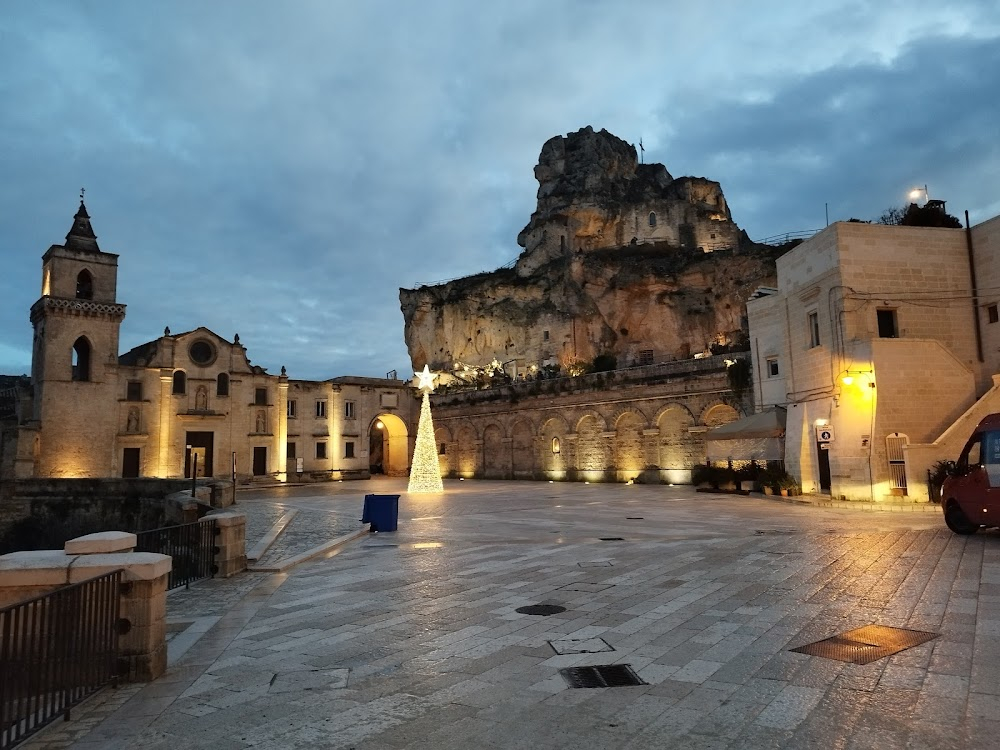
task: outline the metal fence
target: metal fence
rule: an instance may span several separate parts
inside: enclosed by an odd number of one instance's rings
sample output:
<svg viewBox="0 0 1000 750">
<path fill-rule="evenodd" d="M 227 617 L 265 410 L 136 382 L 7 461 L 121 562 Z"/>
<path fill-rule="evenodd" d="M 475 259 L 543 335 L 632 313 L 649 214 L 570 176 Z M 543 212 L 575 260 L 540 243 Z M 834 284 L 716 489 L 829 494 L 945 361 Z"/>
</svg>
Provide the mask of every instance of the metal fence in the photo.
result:
<svg viewBox="0 0 1000 750">
<path fill-rule="evenodd" d="M 11 748 L 61 715 L 68 719 L 71 708 L 110 682 L 117 683 L 120 591 L 122 570 L 61 588 L 47 594 L 0 609 L 0 750 Z"/>
<path fill-rule="evenodd" d="M 217 530 L 213 521 L 208 518 L 196 522 L 174 526 L 164 527 L 136 534 L 137 540 L 136 552 L 151 552 L 169 555 L 172 559 L 172 568 L 169 574 L 167 588 L 171 590 L 181 586 L 188 587 L 190 582 L 214 576 L 217 571 L 215 556 L 218 551 L 215 541 Z"/>
</svg>

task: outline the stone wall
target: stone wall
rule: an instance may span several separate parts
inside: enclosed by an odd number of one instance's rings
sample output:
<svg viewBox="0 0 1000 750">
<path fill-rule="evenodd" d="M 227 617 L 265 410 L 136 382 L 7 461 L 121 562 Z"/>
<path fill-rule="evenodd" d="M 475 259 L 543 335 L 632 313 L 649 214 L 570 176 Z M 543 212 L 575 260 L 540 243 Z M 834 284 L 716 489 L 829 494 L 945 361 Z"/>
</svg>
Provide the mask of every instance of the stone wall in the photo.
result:
<svg viewBox="0 0 1000 750">
<path fill-rule="evenodd" d="M 749 393 L 737 400 L 730 389 L 723 356 L 689 361 L 686 373 L 680 363 L 571 378 L 546 380 L 494 389 L 431 397 L 442 475 L 453 477 L 544 479 L 580 481 L 637 481 L 675 483 L 689 482 L 692 467 L 705 461 L 704 433 L 711 427 L 730 422 L 752 411 Z"/>
<path fill-rule="evenodd" d="M 190 480 L 137 479 L 25 479 L 6 482 L 5 496 L 0 503 L 0 537 L 8 532 L 13 524 L 31 518 L 34 522 L 23 533 L 57 533 L 64 531 L 66 539 L 85 533 L 112 528 L 136 531 L 192 520 L 209 509 L 209 503 L 224 505 L 231 496 L 231 489 L 219 483 L 200 483 L 198 489 L 199 510 L 193 518 L 167 496 L 176 493 L 188 498 L 191 486 Z"/>
</svg>

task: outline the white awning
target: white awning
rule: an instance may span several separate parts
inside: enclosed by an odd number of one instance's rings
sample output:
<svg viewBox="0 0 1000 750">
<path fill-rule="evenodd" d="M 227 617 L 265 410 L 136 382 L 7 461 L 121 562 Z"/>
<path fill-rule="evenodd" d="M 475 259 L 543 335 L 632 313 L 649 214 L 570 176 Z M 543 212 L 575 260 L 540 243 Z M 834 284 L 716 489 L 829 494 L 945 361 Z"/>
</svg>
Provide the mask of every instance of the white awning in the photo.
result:
<svg viewBox="0 0 1000 750">
<path fill-rule="evenodd" d="M 710 461 L 731 460 L 784 460 L 784 441 L 786 418 L 786 410 L 781 407 L 772 407 L 766 410 L 715 428 L 706 433 L 706 456 Z"/>
</svg>

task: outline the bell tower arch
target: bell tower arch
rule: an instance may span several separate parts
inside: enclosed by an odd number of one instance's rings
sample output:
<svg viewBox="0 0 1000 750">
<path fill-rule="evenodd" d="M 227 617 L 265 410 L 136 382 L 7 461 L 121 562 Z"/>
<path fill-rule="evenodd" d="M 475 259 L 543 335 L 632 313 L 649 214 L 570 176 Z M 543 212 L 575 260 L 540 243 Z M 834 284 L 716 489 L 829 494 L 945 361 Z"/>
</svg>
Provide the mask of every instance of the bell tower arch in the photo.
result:
<svg viewBox="0 0 1000 750">
<path fill-rule="evenodd" d="M 32 368 L 34 412 L 39 438 L 39 449 L 36 455 L 35 476 L 96 477 L 111 475 L 112 449 L 117 428 L 113 406 L 118 396 L 118 351 L 120 326 L 125 314 L 125 306 L 116 302 L 118 255 L 101 251 L 81 194 L 80 205 L 63 245 L 52 245 L 42 257 L 42 294 L 31 308 L 30 319 L 34 330 Z"/>
</svg>

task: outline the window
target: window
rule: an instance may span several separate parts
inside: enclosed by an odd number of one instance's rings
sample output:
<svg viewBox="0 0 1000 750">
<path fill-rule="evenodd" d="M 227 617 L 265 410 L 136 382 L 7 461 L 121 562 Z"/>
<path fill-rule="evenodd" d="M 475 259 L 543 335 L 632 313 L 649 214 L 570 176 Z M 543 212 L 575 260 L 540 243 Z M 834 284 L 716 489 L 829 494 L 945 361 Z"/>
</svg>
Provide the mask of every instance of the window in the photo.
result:
<svg viewBox="0 0 1000 750">
<path fill-rule="evenodd" d="M 657 218 L 655 212 L 650 212 L 648 217 L 649 227 L 656 227 Z"/>
<path fill-rule="evenodd" d="M 217 396 L 225 397 L 229 395 L 229 387 L 230 383 L 228 373 L 220 373 L 217 377 Z"/>
<path fill-rule="evenodd" d="M 287 418 L 296 418 L 296 412 L 297 404 L 296 400 L 287 400 Z"/>
<path fill-rule="evenodd" d="M 178 370 L 173 374 L 173 382 L 172 393 L 175 395 L 182 395 L 186 393 L 186 375 L 184 371 Z"/>
<path fill-rule="evenodd" d="M 998 312 L 998 304 L 994 304 L 987 307 L 988 321 L 990 323 L 996 323 L 1000 318 L 1000 312 Z"/>
<path fill-rule="evenodd" d="M 551 441 L 551 452 L 554 454 L 558 454 L 561 452 L 561 448 L 560 441 L 558 437 L 553 437 Z"/>
<path fill-rule="evenodd" d="M 90 369 L 91 347 L 87 338 L 80 336 L 73 345 L 72 360 L 72 380 L 77 381 L 90 381 Z"/>
<path fill-rule="evenodd" d="M 876 311 L 877 318 L 878 336 L 881 338 L 897 338 L 898 332 L 896 318 L 896 311 L 891 309 L 880 309 Z"/>
<path fill-rule="evenodd" d="M 345 458 L 355 458 L 355 444 L 352 440 L 345 443 Z"/>
<path fill-rule="evenodd" d="M 89 300 L 93 299 L 93 282 L 91 274 L 86 270 L 82 270 L 78 275 L 77 279 L 76 294 L 76 298 Z"/>
<path fill-rule="evenodd" d="M 267 388 L 255 388 L 254 405 L 262 406 L 263 405 L 267 405 Z"/>
<path fill-rule="evenodd" d="M 317 418 L 326 418 L 326 408 L 327 404 L 326 400 L 317 400 L 316 403 L 315 414 Z"/>
<path fill-rule="evenodd" d="M 766 367 L 767 377 L 777 377 L 779 374 L 779 364 L 777 358 L 768 358 L 766 361 Z"/>
<path fill-rule="evenodd" d="M 142 381 L 128 381 L 126 391 L 126 400 L 131 401 L 142 401 Z"/>
<path fill-rule="evenodd" d="M 210 365 L 216 359 L 216 351 L 214 346 L 206 340 L 197 340 L 189 347 L 189 355 L 192 361 L 197 364 L 203 366 Z"/>
<path fill-rule="evenodd" d="M 287 459 L 296 459 L 296 442 L 287 442 L 286 447 L 286 455 Z"/>
<path fill-rule="evenodd" d="M 355 419 L 355 402 L 351 401 L 344 401 L 344 417 L 347 419 Z"/>
<path fill-rule="evenodd" d="M 543 330 L 543 341 L 549 341 L 550 337 L 550 332 L 547 330 Z"/>
<path fill-rule="evenodd" d="M 820 346 L 820 334 L 818 312 L 815 311 L 808 313 L 807 319 L 810 341 L 809 348 L 814 348 Z"/>
<path fill-rule="evenodd" d="M 326 442 L 316 442 L 316 459 L 327 459 L 327 446 Z"/>
<path fill-rule="evenodd" d="M 446 455 L 446 443 L 442 442 L 439 447 L 439 455 Z"/>
</svg>

